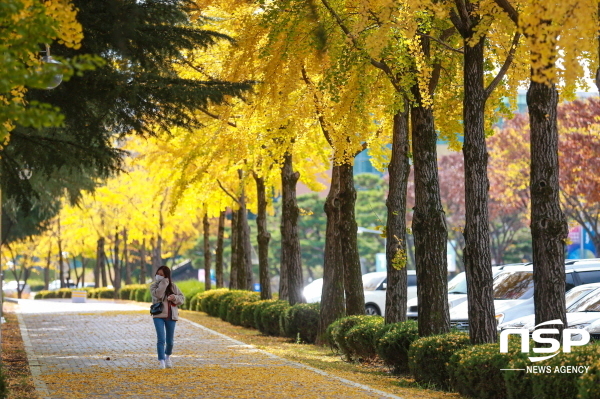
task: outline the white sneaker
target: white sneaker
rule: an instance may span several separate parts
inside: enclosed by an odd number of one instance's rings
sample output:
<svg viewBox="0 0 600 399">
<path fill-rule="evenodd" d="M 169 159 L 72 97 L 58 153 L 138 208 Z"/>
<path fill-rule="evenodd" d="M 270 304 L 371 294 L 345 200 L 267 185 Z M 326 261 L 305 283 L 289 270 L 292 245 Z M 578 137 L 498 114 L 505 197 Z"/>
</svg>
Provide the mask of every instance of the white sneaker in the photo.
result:
<svg viewBox="0 0 600 399">
<path fill-rule="evenodd" d="M 166 357 L 165 364 L 167 368 L 171 368 L 173 367 L 170 356 L 167 355 Z"/>
<path fill-rule="evenodd" d="M 160 360 L 159 363 L 159 369 L 164 369 L 165 367 L 165 360 Z"/>
</svg>

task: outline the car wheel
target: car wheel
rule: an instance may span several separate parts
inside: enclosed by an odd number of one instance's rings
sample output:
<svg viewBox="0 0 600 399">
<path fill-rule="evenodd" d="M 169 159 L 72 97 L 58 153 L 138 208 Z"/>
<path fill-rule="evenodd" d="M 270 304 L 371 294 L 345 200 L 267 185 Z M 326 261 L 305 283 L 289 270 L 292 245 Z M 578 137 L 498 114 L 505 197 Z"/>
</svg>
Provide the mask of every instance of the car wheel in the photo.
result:
<svg viewBox="0 0 600 399">
<path fill-rule="evenodd" d="M 368 315 L 381 315 L 380 311 L 379 310 L 376 306 L 370 304 L 365 306 L 365 314 Z"/>
</svg>

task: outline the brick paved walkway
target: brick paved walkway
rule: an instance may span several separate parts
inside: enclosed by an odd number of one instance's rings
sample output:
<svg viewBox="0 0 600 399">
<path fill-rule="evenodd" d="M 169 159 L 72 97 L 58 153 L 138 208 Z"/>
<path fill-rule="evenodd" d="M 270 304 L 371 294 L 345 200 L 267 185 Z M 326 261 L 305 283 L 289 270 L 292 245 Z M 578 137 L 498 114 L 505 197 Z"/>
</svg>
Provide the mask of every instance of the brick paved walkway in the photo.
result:
<svg viewBox="0 0 600 399">
<path fill-rule="evenodd" d="M 186 320 L 180 320 L 177 324 L 173 357 L 174 369 L 159 370 L 157 364 L 154 326 L 146 308 L 132 304 L 90 300 L 86 303 L 75 304 L 65 300 L 21 301 L 18 313 L 23 337 L 36 387 L 41 397 L 58 399 L 85 398 L 331 398 L 375 398 L 396 396 L 379 391 L 329 375 L 321 371 L 280 358 Z"/>
</svg>

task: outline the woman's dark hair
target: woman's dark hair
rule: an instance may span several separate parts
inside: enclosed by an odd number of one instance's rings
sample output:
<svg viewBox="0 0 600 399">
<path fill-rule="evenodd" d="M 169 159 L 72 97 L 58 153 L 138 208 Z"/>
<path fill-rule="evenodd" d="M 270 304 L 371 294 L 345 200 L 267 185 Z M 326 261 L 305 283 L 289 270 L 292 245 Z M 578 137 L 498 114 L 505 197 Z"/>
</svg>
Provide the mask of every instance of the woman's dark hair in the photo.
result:
<svg viewBox="0 0 600 399">
<path fill-rule="evenodd" d="M 164 277 L 168 279 L 169 283 L 165 291 L 166 296 L 168 296 L 175 293 L 172 287 L 171 271 L 168 266 L 162 265 L 164 266 L 160 266 L 157 270 L 156 273 L 157 275 L 159 270 L 162 270 L 163 272 Z"/>
</svg>

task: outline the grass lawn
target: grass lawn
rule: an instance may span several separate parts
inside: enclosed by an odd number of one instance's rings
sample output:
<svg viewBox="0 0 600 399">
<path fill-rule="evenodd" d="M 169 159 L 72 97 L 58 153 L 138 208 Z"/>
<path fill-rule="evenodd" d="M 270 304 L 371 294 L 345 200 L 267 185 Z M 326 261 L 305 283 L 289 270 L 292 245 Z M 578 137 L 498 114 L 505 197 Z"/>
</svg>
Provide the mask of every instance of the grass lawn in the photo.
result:
<svg viewBox="0 0 600 399">
<path fill-rule="evenodd" d="M 408 376 L 393 376 L 382 364 L 375 362 L 366 364 L 345 362 L 340 355 L 333 353 L 328 347 L 309 344 L 300 344 L 292 342 L 288 339 L 280 337 L 263 336 L 259 331 L 232 325 L 218 318 L 212 317 L 203 312 L 181 311 L 180 315 L 191 321 L 195 322 L 213 330 L 281 357 L 317 368 L 337 376 L 406 398 L 460 398 L 460 394 L 438 391 L 419 386 Z"/>
</svg>

